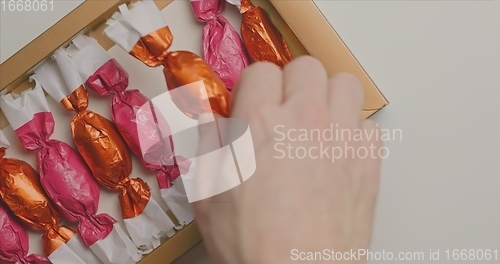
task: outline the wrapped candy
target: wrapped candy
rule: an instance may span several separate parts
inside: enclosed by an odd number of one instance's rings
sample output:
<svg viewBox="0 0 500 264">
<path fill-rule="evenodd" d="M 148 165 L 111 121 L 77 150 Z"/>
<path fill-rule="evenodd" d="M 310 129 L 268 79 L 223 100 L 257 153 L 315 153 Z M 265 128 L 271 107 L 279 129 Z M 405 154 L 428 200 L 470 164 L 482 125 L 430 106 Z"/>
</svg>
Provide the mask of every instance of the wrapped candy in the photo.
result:
<svg viewBox="0 0 500 264">
<path fill-rule="evenodd" d="M 84 260 L 80 263 L 100 263 L 99 259 L 105 263 L 134 263 L 141 259 L 142 255 L 136 248 L 115 220 L 107 214 L 96 214 L 99 200 L 99 189 L 88 168 L 75 150 L 63 142 L 49 138 L 54 130 L 55 123 L 41 86 L 38 81 L 34 89 L 26 91 L 18 99 L 9 94 L 3 97 L 2 109 L 25 148 L 29 150 L 38 150 L 37 157 L 42 185 L 51 199 L 67 219 L 78 223 L 78 231 L 85 245 L 78 244 L 78 255 Z M 37 216 L 43 215 L 32 208 L 37 208 L 32 202 L 24 201 L 22 206 L 16 205 L 15 208 L 23 208 Z M 78 258 L 67 255 L 64 263 L 78 263 Z M 32 182 L 35 176 L 23 176 L 23 181 Z M 31 175 L 33 171 L 21 166 L 26 175 Z M 45 199 L 37 202 L 37 204 L 51 204 Z M 11 177 L 18 177 L 23 174 L 14 173 Z M 33 191 L 38 190 L 37 185 L 33 183 Z M 28 189 L 18 196 L 29 194 Z M 59 220 L 59 214 L 54 214 L 55 219 Z M 39 77 L 37 72 L 34 78 L 35 80 Z M 21 185 L 22 181 L 16 181 Z M 30 186 L 26 183 L 22 186 Z M 49 256 L 52 262 L 56 262 Z M 42 197 L 37 195 L 32 197 Z M 91 251 L 86 247 L 90 247 Z"/>
<path fill-rule="evenodd" d="M 58 49 L 53 56 L 56 65 L 48 64 L 36 72 L 44 70 L 37 78 L 49 95 L 62 104 L 65 108 L 76 112 L 70 124 L 72 136 L 77 149 L 87 164 L 98 183 L 111 190 L 120 191 L 119 200 L 122 216 L 127 230 L 136 247 L 146 254 L 150 252 L 161 244 L 160 239 L 165 235 L 172 236 L 175 232 L 175 225 L 151 195 L 149 186 L 140 178 L 129 178 L 132 168 L 130 153 L 118 131 L 112 122 L 100 115 L 87 109 L 88 95 L 81 78 L 65 49 Z M 94 65 L 97 61 L 89 60 L 85 62 Z"/>
<path fill-rule="evenodd" d="M 67 50 L 73 49 L 71 60 L 84 80 L 86 87 L 102 96 L 112 95 L 111 108 L 111 116 L 119 132 L 128 146 L 146 168 L 158 172 L 157 177 L 162 197 L 181 225 L 187 224 L 194 220 L 194 215 L 186 197 L 182 181 L 179 177 L 181 173 L 185 173 L 189 168 L 189 162 L 180 156 L 174 156 L 171 142 L 169 125 L 160 112 L 154 107 L 152 102 L 137 90 L 126 90 L 129 81 L 127 72 L 119 65 L 117 61 L 111 58 L 94 39 L 80 34 L 72 41 L 72 45 Z M 149 160 L 163 161 L 163 165 L 151 164 Z M 142 145 L 152 146 L 143 153 L 141 146 L 142 139 Z M 144 158 L 148 156 L 148 162 Z"/>
<path fill-rule="evenodd" d="M 244 43 L 251 58 L 254 62 L 259 61 L 266 61 L 275 63 L 281 68 L 290 61 L 292 60 L 292 55 L 284 38 L 271 21 L 268 15 L 261 7 L 255 6 L 251 3 L 251 0 L 226 0 L 230 3 L 238 7 L 242 15 L 241 34 Z"/>
<path fill-rule="evenodd" d="M 38 174 L 30 165 L 21 160 L 3 157 L 7 146 L 3 133 L 1 136 L 3 144 L 0 148 L 0 197 L 10 210 L 26 225 L 34 229 L 43 231 L 42 240 L 43 250 L 46 256 L 55 264 L 64 264 L 68 262 L 82 264 L 87 263 L 79 256 L 86 255 L 79 244 L 80 242 L 74 231 L 67 227 L 59 225 L 60 215 L 48 198 L 40 183 Z M 27 251 L 27 241 L 25 232 L 24 237 L 19 237 L 18 246 L 20 251 L 25 248 L 24 254 L 22 251 L 17 253 L 11 252 L 5 252 L 5 258 L 15 258 L 11 254 L 16 254 L 20 261 L 22 260 Z M 4 246 L 4 240 L 2 236 L 2 250 L 15 250 L 16 241 L 11 241 L 14 237 L 6 237 Z M 9 221 L 4 216 L 0 216 L 2 222 L 6 221 L 5 231 L 2 223 L 2 235 L 12 234 L 14 226 L 9 225 Z M 24 119 L 24 113 L 18 113 L 18 119 Z M 14 128 L 18 128 L 18 123 L 11 124 Z M 39 257 L 33 257 L 35 260 Z M 4 253 L 1 254 L 3 259 Z M 23 126 L 19 129 L 23 130 Z M 18 233 L 21 236 L 24 234 Z"/>
<path fill-rule="evenodd" d="M 211 68 L 210 66 L 194 53 L 187 51 L 167 51 L 174 39 L 155 3 L 150 0 L 136 2 L 129 10 L 125 4 L 119 7 L 121 13 L 115 13 L 104 31 L 112 40 L 132 55 L 148 66 L 153 67 L 164 65 L 163 70 L 168 88 L 171 91 L 179 87 L 184 86 L 180 93 L 171 93 L 172 99 L 179 109 L 189 117 L 197 118 L 202 113 L 212 112 L 224 116 L 228 116 L 230 95 L 224 83 Z"/>
<path fill-rule="evenodd" d="M 0 239 L 2 242 L 2 247 L 0 247 L 0 260 L 10 263 L 17 264 L 52 264 L 49 260 L 37 254 L 27 255 L 29 248 L 29 242 L 27 233 L 19 223 L 11 217 L 10 213 L 0 203 Z M 4 150 L 2 147 L 0 151 Z"/>
<path fill-rule="evenodd" d="M 27 256 L 29 245 L 28 235 L 24 229 L 11 215 L 4 207 L 1 203 L 0 206 L 0 239 L 2 242 L 2 246 L 0 249 L 0 260 L 10 263 L 45 264 L 50 264 L 51 262 L 44 257 L 34 254 Z M 22 161 L 4 158 L 5 151 L 10 145 L 2 131 L 0 129 L 0 175 L 11 173 L 8 168 L 10 166 L 2 164 L 17 164 L 22 166 L 13 166 L 18 167 L 24 166 L 27 168 L 30 166 Z M 3 181 L 4 177 L 0 176 Z"/>
<path fill-rule="evenodd" d="M 225 0 L 190 0 L 195 17 L 198 21 L 206 23 L 203 29 L 202 46 L 203 58 L 220 77 L 230 91 L 235 87 L 239 79 L 241 71 L 249 65 L 247 55 L 239 35 L 231 25 L 220 13 L 224 10 L 225 4 Z"/>
</svg>

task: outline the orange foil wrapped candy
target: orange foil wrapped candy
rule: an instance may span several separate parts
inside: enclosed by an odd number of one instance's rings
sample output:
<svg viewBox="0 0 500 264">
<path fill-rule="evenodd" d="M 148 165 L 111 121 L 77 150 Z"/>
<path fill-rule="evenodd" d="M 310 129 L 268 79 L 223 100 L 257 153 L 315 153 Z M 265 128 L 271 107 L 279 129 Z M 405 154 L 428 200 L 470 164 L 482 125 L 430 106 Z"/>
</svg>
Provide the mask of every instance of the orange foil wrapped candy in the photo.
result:
<svg viewBox="0 0 500 264">
<path fill-rule="evenodd" d="M 174 149 L 171 143 L 171 131 L 167 121 L 150 100 L 137 90 L 128 89 L 129 81 L 128 73 L 122 68 L 116 60 L 111 58 L 94 39 L 86 36 L 81 35 L 74 38 L 71 45 L 72 55 L 71 59 L 85 81 L 86 88 L 93 91 L 102 96 L 111 95 L 111 118 L 127 145 L 146 168 L 157 172 L 157 179 L 161 195 L 170 210 L 182 226 L 194 220 L 194 215 L 186 195 L 182 195 L 185 188 L 179 174 L 187 174 L 190 164 L 184 158 L 174 154 Z"/>
<path fill-rule="evenodd" d="M 132 168 L 130 152 L 114 124 L 102 116 L 87 109 L 88 95 L 79 72 L 73 63 L 72 59 L 64 49 L 58 49 L 53 56 L 57 65 L 49 69 L 45 70 L 45 74 L 36 77 L 47 92 L 57 100 L 68 110 L 76 112 L 70 124 L 72 136 L 77 149 L 87 164 L 98 183 L 111 190 L 120 191 L 119 200 L 125 225 L 136 247 L 144 253 L 149 253 L 160 244 L 160 238 L 165 235 L 173 236 L 175 225 L 151 195 L 149 186 L 140 178 L 129 179 Z"/>
<path fill-rule="evenodd" d="M 291 53 L 285 40 L 279 31 L 271 21 L 267 13 L 260 7 L 253 5 L 250 0 L 226 0 L 231 4 L 235 5 L 239 8 L 242 15 L 241 36 L 250 56 L 254 62 L 259 61 L 266 61 L 275 63 L 282 68 L 286 64 L 293 59 Z"/>
<path fill-rule="evenodd" d="M 108 21 L 108 26 L 105 30 L 106 34 L 121 47 L 148 66 L 153 67 L 164 65 L 163 70 L 172 99 L 179 109 L 189 117 L 195 118 L 202 113 L 211 112 L 224 116 L 229 116 L 228 109 L 230 95 L 224 83 L 205 61 L 195 54 L 188 51 L 175 51 L 169 52 L 168 49 L 172 43 L 173 37 L 154 1 L 146 0 L 135 3 L 129 10 L 125 4 L 120 6 L 121 13 L 115 13 L 112 20 Z M 175 89 L 182 86 L 186 86 L 176 92 Z"/>
<path fill-rule="evenodd" d="M 1 107 L 11 126 L 25 149 L 37 152 L 36 158 L 39 170 L 40 183 L 48 196 L 62 215 L 72 222 L 78 222 L 78 228 L 79 236 L 74 236 L 67 244 L 74 254 L 66 253 L 59 253 L 53 258 L 49 257 L 53 263 L 67 263 L 101 263 L 100 259 L 105 263 L 110 263 L 107 258 L 101 254 L 104 247 L 107 252 L 114 252 L 118 248 L 120 252 L 127 248 L 126 243 L 117 232 L 120 226 L 112 217 L 106 214 L 96 214 L 99 201 L 99 188 L 82 158 L 74 149 L 64 142 L 50 138 L 54 131 L 55 123 L 44 93 L 38 81 L 35 88 L 26 91 L 19 97 L 9 94 L 2 97 Z M 119 263 L 127 264 L 136 262 L 142 256 L 139 252 L 136 260 L 129 261 L 125 258 L 127 254 L 120 253 Z M 132 249 L 138 252 L 132 242 L 128 240 Z M 38 74 L 38 68 L 35 75 L 31 77 L 36 80 Z M 62 246 L 56 251 L 61 251 Z"/>
<path fill-rule="evenodd" d="M 40 230 L 44 232 L 42 236 L 43 252 L 50 258 L 52 254 L 70 240 L 76 232 L 67 227 L 57 225 L 60 219 L 60 215 L 53 206 L 41 186 L 37 172 L 31 166 L 25 162 L 17 159 L 4 158 L 5 148 L 1 146 L 0 151 L 0 196 L 3 201 L 18 218 L 26 225 L 36 230 Z"/>
</svg>

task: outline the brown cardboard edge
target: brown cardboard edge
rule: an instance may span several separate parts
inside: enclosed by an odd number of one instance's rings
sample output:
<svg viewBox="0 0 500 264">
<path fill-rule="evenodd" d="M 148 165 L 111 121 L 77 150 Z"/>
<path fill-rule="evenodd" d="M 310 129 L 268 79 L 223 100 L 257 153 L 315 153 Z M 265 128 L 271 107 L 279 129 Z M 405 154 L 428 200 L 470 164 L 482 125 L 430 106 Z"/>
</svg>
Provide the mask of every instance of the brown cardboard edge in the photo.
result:
<svg viewBox="0 0 500 264">
<path fill-rule="evenodd" d="M 321 61 L 327 70 L 328 75 L 331 76 L 341 72 L 348 72 L 356 76 L 361 82 L 363 86 L 365 94 L 365 101 L 362 117 L 367 118 L 373 115 L 388 104 L 387 100 L 362 67 L 342 40 L 317 7 L 313 1 L 293 1 L 269 0 L 298 38 L 309 54 L 315 57 Z M 341 64 L 335 63 L 342 60 Z"/>
<path fill-rule="evenodd" d="M 89 0 L 84 2 L 20 50 L 0 65 L 0 92 L 9 87 L 16 87 L 27 79 L 30 70 L 42 61 L 64 43 L 67 43 L 73 36 L 87 28 L 95 26 L 100 22 L 99 19 L 104 18 L 106 14 L 111 14 L 116 8 L 120 4 L 126 0 L 111 0 L 105 1 Z"/>
<path fill-rule="evenodd" d="M 151 253 L 144 257 L 138 264 L 148 264 L 167 263 L 171 263 L 180 257 L 184 254 L 189 250 L 202 241 L 202 237 L 198 229 L 196 221 L 192 222 L 178 232 L 172 237 L 157 248 Z"/>
<path fill-rule="evenodd" d="M 86 33 L 90 30 L 101 24 L 115 12 L 120 4 L 132 2 L 131 0 L 87 0 L 76 8 L 12 56 L 0 65 L 0 91 L 6 89 L 10 92 L 27 80 L 33 68 L 44 60 L 62 45 L 69 42 L 73 37 L 82 32 Z M 166 6 L 173 0 L 154 0 L 160 9 Z M 103 42 L 110 43 L 110 40 L 103 35 L 101 39 Z"/>
<path fill-rule="evenodd" d="M 78 34 L 90 32 L 90 35 L 97 40 L 102 47 L 107 50 L 115 44 L 103 33 L 105 26 L 105 22 L 112 14 L 118 10 L 118 6 L 124 3 L 130 3 L 136 1 L 124 0 L 87 0 L 80 5 L 12 56 L 0 65 L 0 93 L 20 93 L 32 87 L 28 79 L 37 65 L 44 61 L 58 48 L 65 45 Z M 154 0 L 157 5 L 161 10 L 174 0 Z M 2 111 L 0 109 L 0 129 L 5 128 L 8 124 L 7 120 Z M 66 23 L 70 23 L 67 28 Z"/>
</svg>

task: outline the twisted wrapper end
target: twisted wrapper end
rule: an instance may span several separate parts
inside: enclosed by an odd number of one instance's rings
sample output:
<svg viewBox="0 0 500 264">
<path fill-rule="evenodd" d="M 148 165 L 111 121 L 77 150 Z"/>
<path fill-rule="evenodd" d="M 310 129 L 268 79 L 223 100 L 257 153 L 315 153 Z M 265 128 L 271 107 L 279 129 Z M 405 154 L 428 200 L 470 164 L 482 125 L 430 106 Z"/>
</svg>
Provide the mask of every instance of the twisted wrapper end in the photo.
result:
<svg viewBox="0 0 500 264">
<path fill-rule="evenodd" d="M 59 226 L 55 223 L 50 226 L 46 226 L 45 232 L 42 236 L 42 244 L 44 252 L 48 257 L 52 253 L 58 248 L 69 241 L 76 233 L 75 231 L 65 226 Z"/>
<path fill-rule="evenodd" d="M 241 0 L 241 4 L 239 10 L 240 8 L 240 13 L 243 14 L 252 9 L 255 8 L 255 7 L 250 0 Z"/>
<path fill-rule="evenodd" d="M 163 27 L 141 38 L 132 49 L 130 52 L 131 55 L 139 60 L 149 67 L 156 67 L 163 64 L 163 62 L 168 53 L 168 49 L 171 45 L 173 40 L 173 36 L 169 28 L 170 27 Z"/>
<path fill-rule="evenodd" d="M 151 196 L 150 187 L 140 178 L 133 179 L 127 178 L 125 182 L 120 184 L 118 188 L 121 188 L 122 192 L 119 196 L 119 200 L 122 212 L 123 219 L 133 218 L 141 214 L 149 201 Z"/>
<path fill-rule="evenodd" d="M 82 112 L 86 110 L 88 106 L 88 93 L 82 84 L 78 88 L 69 95 L 61 100 L 61 104 L 65 109 L 69 111 Z"/>
<path fill-rule="evenodd" d="M 189 170 L 190 166 L 192 162 L 189 160 L 181 156 L 176 156 L 172 159 L 174 164 L 170 165 L 163 165 L 157 175 L 157 179 L 160 189 L 169 188 L 173 186 L 173 182 L 182 174 L 186 174 Z"/>
</svg>

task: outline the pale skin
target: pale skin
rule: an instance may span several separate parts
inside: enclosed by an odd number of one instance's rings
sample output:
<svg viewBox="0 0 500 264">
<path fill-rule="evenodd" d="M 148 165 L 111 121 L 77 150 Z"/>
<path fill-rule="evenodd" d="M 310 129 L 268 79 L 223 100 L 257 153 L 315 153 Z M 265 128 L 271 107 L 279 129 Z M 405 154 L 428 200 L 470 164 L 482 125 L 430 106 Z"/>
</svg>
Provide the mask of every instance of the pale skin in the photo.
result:
<svg viewBox="0 0 500 264">
<path fill-rule="evenodd" d="M 277 153 L 275 149 L 276 137 L 275 127 L 280 124 L 288 128 L 312 128 L 327 129 L 332 124 L 338 124 L 339 128 L 372 130 L 378 128 L 374 122 L 360 119 L 364 97 L 361 83 L 351 75 L 344 73 L 328 78 L 325 69 L 318 60 L 305 55 L 294 60 L 282 70 L 270 63 L 255 63 L 243 72 L 240 82 L 234 93 L 231 115 L 245 120 L 249 123 L 255 148 L 256 171 L 251 178 L 236 188 L 221 194 L 194 204 L 197 220 L 208 251 L 215 263 L 297 263 L 292 258 L 291 250 L 296 248 L 299 252 L 318 251 L 329 249 L 342 252 L 370 248 L 376 200 L 379 186 L 381 160 L 377 158 L 342 157 L 333 162 L 329 159 L 315 158 L 294 159 L 288 158 L 276 158 Z M 370 147 L 380 148 L 382 143 L 374 139 L 359 141 L 331 141 L 322 143 L 341 146 Z M 307 149 L 319 145 L 321 140 L 310 140 L 299 142 L 287 142 Z M 353 263 L 366 263 L 365 260 L 344 262 Z"/>
</svg>

